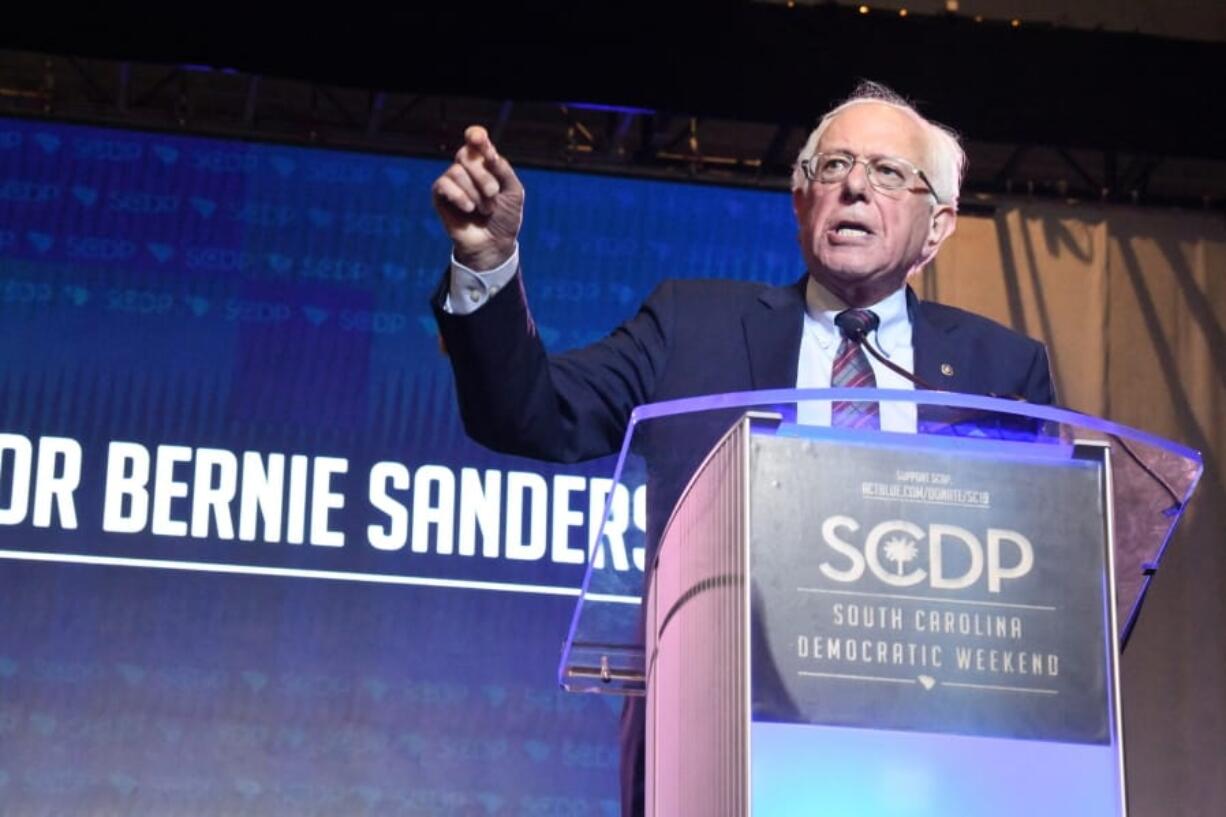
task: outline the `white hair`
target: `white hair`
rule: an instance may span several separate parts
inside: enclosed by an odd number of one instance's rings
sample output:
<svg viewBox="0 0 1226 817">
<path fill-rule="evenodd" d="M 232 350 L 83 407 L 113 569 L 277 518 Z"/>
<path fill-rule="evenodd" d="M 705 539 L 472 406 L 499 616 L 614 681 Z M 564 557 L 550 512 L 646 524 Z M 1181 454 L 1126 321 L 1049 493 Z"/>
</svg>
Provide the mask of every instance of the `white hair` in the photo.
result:
<svg viewBox="0 0 1226 817">
<path fill-rule="evenodd" d="M 966 156 L 956 133 L 944 125 L 927 120 L 904 98 L 886 86 L 876 82 L 863 80 L 846 100 L 825 114 L 811 133 L 800 152 L 792 173 L 792 190 L 803 189 L 808 183 L 800 163 L 811 158 L 815 154 L 822 135 L 837 116 L 851 106 L 870 103 L 889 105 L 914 118 L 925 134 L 926 152 L 924 171 L 936 192 L 939 201 L 957 207 L 960 187 L 966 163 Z"/>
</svg>

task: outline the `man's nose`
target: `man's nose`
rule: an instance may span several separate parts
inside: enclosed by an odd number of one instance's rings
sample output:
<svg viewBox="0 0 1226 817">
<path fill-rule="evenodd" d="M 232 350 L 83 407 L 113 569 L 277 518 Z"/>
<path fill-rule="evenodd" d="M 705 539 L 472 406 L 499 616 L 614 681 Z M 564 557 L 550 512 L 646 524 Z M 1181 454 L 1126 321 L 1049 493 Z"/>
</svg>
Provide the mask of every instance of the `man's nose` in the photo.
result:
<svg viewBox="0 0 1226 817">
<path fill-rule="evenodd" d="M 841 184 L 844 197 L 852 199 L 859 199 L 865 197 L 870 186 L 867 172 L 867 168 L 863 162 L 856 161 Z"/>
</svg>

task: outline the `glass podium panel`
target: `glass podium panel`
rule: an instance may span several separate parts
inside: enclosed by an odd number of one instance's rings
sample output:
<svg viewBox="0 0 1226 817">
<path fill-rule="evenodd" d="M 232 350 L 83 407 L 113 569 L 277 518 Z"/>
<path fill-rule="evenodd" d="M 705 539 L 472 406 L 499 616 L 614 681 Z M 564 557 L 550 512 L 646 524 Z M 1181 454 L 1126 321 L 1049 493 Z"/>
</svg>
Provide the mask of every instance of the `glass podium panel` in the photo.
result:
<svg viewBox="0 0 1226 817">
<path fill-rule="evenodd" d="M 586 574 L 562 652 L 558 680 L 565 690 L 639 696 L 646 690 L 642 599 L 656 553 L 675 506 L 710 451 L 745 414 L 752 414 L 761 434 L 811 439 L 814 446 L 847 445 L 976 458 L 990 464 L 1097 460 L 1104 471 L 1106 538 L 1114 558 L 1112 586 L 1104 590 L 1114 597 L 1114 618 L 1119 645 L 1125 644 L 1141 607 L 1148 586 L 1203 470 L 1198 452 L 1140 431 L 1066 410 L 1004 399 L 939 392 L 847 389 L 759 391 L 704 396 L 641 406 L 633 413 L 607 497 L 603 524 L 591 544 Z M 859 495 L 895 508 L 915 503 L 969 507 L 1010 498 L 984 496 L 972 486 L 953 484 L 939 471 L 910 468 L 885 479 L 856 487 Z M 877 404 L 882 430 L 830 429 L 830 416 L 846 403 Z M 912 550 L 899 540 L 878 562 L 902 572 Z M 1040 503 L 1042 495 L 1021 493 Z M 1014 565 L 996 565 L 1007 573 Z"/>
</svg>

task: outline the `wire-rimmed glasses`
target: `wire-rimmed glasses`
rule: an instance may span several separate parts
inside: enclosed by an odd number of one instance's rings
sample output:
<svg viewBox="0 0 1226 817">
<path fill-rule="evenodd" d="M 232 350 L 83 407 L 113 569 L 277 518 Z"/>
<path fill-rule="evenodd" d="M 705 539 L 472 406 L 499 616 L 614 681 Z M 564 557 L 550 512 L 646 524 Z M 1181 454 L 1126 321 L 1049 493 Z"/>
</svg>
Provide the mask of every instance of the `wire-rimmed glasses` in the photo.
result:
<svg viewBox="0 0 1226 817">
<path fill-rule="evenodd" d="M 912 178 L 917 177 L 936 200 L 940 204 L 941 198 L 923 171 L 908 161 L 897 157 L 879 156 L 860 158 L 844 151 L 818 153 L 799 163 L 808 182 L 816 181 L 828 184 L 842 182 L 858 162 L 865 165 L 868 182 L 876 189 L 883 192 L 896 192 L 908 188 Z"/>
</svg>

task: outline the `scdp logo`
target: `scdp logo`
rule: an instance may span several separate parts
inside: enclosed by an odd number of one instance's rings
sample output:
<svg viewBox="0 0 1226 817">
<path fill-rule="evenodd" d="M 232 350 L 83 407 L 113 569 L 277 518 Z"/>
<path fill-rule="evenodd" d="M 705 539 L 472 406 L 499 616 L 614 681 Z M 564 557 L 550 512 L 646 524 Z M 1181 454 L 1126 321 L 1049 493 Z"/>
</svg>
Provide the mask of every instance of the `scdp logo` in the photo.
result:
<svg viewBox="0 0 1226 817">
<path fill-rule="evenodd" d="M 823 544 L 840 557 L 820 563 L 819 568 L 826 577 L 840 583 L 857 583 L 867 570 L 883 583 L 896 587 L 910 587 L 926 581 L 933 589 L 954 590 L 968 588 L 985 577 L 989 592 L 1000 593 L 1003 581 L 1025 577 L 1034 565 L 1034 551 L 1031 542 L 1019 532 L 988 527 L 983 541 L 970 531 L 955 525 L 932 523 L 925 529 L 905 520 L 888 520 L 875 525 L 864 538 L 862 546 L 850 541 L 848 535 L 859 531 L 862 525 L 850 516 L 836 515 L 824 520 L 821 530 Z M 960 573 L 951 576 L 949 562 L 959 562 Z"/>
</svg>

